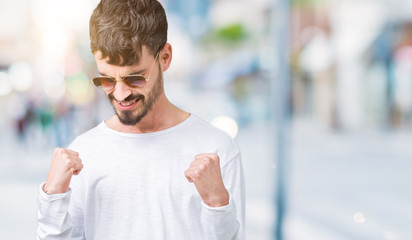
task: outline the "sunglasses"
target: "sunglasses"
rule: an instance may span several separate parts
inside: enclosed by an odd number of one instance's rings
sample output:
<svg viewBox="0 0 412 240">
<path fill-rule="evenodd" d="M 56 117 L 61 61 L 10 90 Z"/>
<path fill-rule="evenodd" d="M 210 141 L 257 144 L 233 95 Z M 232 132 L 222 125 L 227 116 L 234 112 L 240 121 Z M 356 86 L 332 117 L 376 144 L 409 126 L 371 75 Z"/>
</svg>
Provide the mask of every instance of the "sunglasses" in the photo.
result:
<svg viewBox="0 0 412 240">
<path fill-rule="evenodd" d="M 147 78 L 144 76 L 140 74 L 136 74 L 128 75 L 123 77 L 122 76 L 120 80 L 116 80 L 115 78 L 108 76 L 102 76 L 94 77 L 92 80 L 93 84 L 97 87 L 101 88 L 106 91 L 112 90 L 115 87 L 116 83 L 121 81 L 125 83 L 128 86 L 132 88 L 140 88 L 144 87 L 149 80 L 153 66 L 156 61 L 158 57 L 159 53 L 158 52 L 150 68 L 149 73 Z"/>
</svg>

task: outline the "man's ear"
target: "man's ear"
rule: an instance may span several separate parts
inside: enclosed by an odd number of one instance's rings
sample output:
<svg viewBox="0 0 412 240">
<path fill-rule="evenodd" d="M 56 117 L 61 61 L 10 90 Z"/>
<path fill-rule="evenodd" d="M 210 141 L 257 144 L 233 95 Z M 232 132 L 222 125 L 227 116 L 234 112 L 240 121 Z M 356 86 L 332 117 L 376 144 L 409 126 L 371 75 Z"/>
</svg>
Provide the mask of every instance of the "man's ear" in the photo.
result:
<svg viewBox="0 0 412 240">
<path fill-rule="evenodd" d="M 171 44 L 167 43 L 163 46 L 163 47 L 159 54 L 159 60 L 161 68 L 164 73 L 169 67 L 171 63 L 172 59 L 172 48 Z"/>
</svg>

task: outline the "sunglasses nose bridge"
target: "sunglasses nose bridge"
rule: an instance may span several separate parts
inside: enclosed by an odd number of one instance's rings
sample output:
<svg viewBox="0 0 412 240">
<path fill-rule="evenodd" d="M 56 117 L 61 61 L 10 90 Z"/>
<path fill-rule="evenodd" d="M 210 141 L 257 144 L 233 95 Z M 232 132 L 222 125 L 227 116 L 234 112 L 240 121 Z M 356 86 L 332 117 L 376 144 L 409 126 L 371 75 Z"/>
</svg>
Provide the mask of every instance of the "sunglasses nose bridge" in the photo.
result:
<svg viewBox="0 0 412 240">
<path fill-rule="evenodd" d="M 113 89 L 117 87 L 119 84 L 119 83 L 124 84 L 127 88 L 127 85 L 125 81 L 124 82 L 125 77 L 119 76 L 115 78 L 112 78 L 113 82 L 114 80 Z"/>
<path fill-rule="evenodd" d="M 123 76 L 117 76 L 119 77 L 115 78 L 115 81 L 118 82 L 123 82 L 124 84 L 124 78 L 127 76 L 121 77 Z"/>
</svg>

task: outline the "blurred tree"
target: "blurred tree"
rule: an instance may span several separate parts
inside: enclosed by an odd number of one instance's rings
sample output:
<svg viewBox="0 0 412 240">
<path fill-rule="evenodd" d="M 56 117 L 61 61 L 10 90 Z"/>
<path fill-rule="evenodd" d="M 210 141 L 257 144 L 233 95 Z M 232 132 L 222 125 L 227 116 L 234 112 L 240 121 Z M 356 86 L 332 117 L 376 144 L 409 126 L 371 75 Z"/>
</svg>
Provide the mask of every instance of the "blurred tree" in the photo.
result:
<svg viewBox="0 0 412 240">
<path fill-rule="evenodd" d="M 310 6 L 314 5 L 318 2 L 320 1 L 318 0 L 291 0 L 291 5 L 293 6 L 297 5 Z"/>
</svg>

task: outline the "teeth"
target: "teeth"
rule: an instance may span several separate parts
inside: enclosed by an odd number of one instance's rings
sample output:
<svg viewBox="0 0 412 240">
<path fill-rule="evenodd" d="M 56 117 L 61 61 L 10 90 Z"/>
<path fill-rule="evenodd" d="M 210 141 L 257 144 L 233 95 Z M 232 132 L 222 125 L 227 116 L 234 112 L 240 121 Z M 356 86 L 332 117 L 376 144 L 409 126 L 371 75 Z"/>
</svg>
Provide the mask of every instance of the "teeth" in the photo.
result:
<svg viewBox="0 0 412 240">
<path fill-rule="evenodd" d="M 137 99 L 134 100 L 134 101 L 127 103 L 119 103 L 123 106 L 129 106 L 135 103 Z"/>
</svg>

